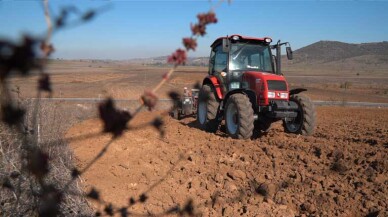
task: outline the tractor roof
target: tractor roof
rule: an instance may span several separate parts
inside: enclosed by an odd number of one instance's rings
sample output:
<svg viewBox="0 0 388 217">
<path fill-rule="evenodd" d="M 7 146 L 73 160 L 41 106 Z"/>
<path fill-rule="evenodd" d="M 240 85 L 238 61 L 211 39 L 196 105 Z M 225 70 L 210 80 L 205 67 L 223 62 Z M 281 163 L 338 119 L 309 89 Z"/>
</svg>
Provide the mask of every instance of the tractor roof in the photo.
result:
<svg viewBox="0 0 388 217">
<path fill-rule="evenodd" d="M 228 38 L 229 39 L 233 39 L 235 37 L 239 37 L 239 40 L 248 41 L 252 41 L 266 43 L 266 39 L 270 39 L 271 42 L 273 40 L 269 37 L 258 38 L 254 37 L 243 36 L 236 34 L 228 36 L 226 36 L 217 38 L 212 44 L 211 47 L 212 47 L 220 43 L 222 43 L 222 39 Z"/>
</svg>

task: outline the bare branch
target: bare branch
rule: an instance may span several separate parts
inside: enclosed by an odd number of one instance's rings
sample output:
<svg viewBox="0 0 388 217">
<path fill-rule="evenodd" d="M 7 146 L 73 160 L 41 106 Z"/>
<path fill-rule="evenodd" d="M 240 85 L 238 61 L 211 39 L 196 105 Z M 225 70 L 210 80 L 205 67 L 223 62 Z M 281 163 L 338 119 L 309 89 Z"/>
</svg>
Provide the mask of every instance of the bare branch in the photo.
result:
<svg viewBox="0 0 388 217">
<path fill-rule="evenodd" d="M 50 15 L 49 4 L 49 0 L 45 0 L 43 1 L 44 7 L 44 13 L 47 26 L 47 33 L 46 37 L 45 42 L 47 45 L 50 44 L 53 29 L 52 20 Z"/>
</svg>

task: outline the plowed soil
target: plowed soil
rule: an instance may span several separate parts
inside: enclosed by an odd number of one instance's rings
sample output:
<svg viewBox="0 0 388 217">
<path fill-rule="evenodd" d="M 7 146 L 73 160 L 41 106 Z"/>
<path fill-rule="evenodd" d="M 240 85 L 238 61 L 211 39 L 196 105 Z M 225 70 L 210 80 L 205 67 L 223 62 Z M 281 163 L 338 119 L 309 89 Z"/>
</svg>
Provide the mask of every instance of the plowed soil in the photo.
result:
<svg viewBox="0 0 388 217">
<path fill-rule="evenodd" d="M 318 123 L 314 136 L 307 137 L 284 133 L 281 123 L 276 123 L 267 135 L 247 141 L 231 139 L 225 133 L 222 126 L 216 134 L 208 133 L 196 128 L 195 120 L 192 116 L 179 121 L 168 117 L 164 118 L 166 135 L 162 139 L 156 130 L 151 127 L 127 132 L 111 144 L 108 150 L 82 177 L 85 182 L 86 190 L 93 186 L 100 192 L 103 199 L 118 206 L 128 205 L 129 197 L 137 198 L 144 193 L 148 198 L 145 203 L 137 203 L 128 210 L 136 213 L 151 214 L 160 213 L 178 204 L 182 207 L 192 198 L 195 213 L 207 216 L 388 216 L 388 109 L 347 108 L 341 107 L 317 107 Z M 110 139 L 107 134 L 91 138 L 72 141 L 70 145 L 74 151 L 78 166 L 82 169 L 97 154 Z M 102 131 L 100 120 L 94 119 L 85 121 L 72 127 L 67 133 L 67 137 L 79 136 Z M 151 120 L 153 114 L 143 112 L 133 122 L 142 123 Z M 98 203 L 92 202 L 93 206 L 99 208 Z"/>
</svg>

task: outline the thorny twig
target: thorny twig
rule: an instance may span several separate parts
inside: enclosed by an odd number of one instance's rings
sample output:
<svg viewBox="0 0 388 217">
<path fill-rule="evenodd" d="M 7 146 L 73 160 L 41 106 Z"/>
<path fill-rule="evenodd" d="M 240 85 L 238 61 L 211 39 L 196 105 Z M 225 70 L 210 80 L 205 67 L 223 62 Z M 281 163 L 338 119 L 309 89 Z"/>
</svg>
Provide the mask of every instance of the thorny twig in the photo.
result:
<svg viewBox="0 0 388 217">
<path fill-rule="evenodd" d="M 52 32 L 53 29 L 52 22 L 50 14 L 48 0 L 44 0 L 44 12 L 45 18 L 47 25 L 47 34 L 45 42 L 46 44 L 50 44 Z"/>
<path fill-rule="evenodd" d="M 152 91 L 154 94 L 165 84 L 175 71 L 178 67 L 180 64 L 184 64 L 186 58 L 185 58 L 181 61 L 177 60 L 168 61 L 174 63 L 174 66 L 164 75 L 162 79 L 156 86 Z M 198 38 L 198 32 L 197 32 L 192 29 L 192 35 L 188 38 L 184 38 L 183 42 L 186 48 L 187 53 L 190 49 L 195 50 L 196 46 L 197 46 L 196 41 Z M 211 8 L 209 14 L 214 14 L 214 12 L 217 8 L 221 6 L 224 1 L 225 0 L 219 0 L 217 4 Z M 212 21 L 212 22 L 204 24 L 204 26 L 211 23 L 216 23 L 217 21 L 216 19 Z M 171 56 L 170 55 L 169 59 L 174 56 Z M 201 22 L 201 21 L 202 20 L 198 21 Z M 190 43 L 185 43 L 188 42 Z"/>
<path fill-rule="evenodd" d="M 208 13 L 198 14 L 198 23 L 192 24 L 191 29 L 192 33 L 190 37 L 182 39 L 185 49 L 178 49 L 168 58 L 168 62 L 173 64 L 173 67 L 166 73 L 158 84 L 150 91 L 146 91 L 141 98 L 142 103 L 132 114 L 115 108 L 112 100 L 108 99 L 99 106 L 100 112 L 100 116 L 104 124 L 104 132 L 112 133 L 113 137 L 103 148 L 81 171 L 73 168 L 72 177 L 63 189 L 56 189 L 56 187 L 48 184 L 45 178 L 49 171 L 48 162 L 48 155 L 39 148 L 39 140 L 32 141 L 28 139 L 28 134 L 23 124 L 18 121 L 24 114 L 24 110 L 14 107 L 6 80 L 10 72 L 14 70 L 19 70 L 24 75 L 28 75 L 29 70 L 38 69 L 40 76 L 36 100 L 33 111 L 32 120 L 32 126 L 36 128 L 39 112 L 40 100 L 42 91 L 46 91 L 51 95 L 52 92 L 50 78 L 45 69 L 50 54 L 55 50 L 51 42 L 52 34 L 59 30 L 89 21 L 96 15 L 97 10 L 90 10 L 83 14 L 73 7 L 62 10 L 61 15 L 53 22 L 49 8 L 49 0 L 43 0 L 44 12 L 47 27 L 47 31 L 44 39 L 26 37 L 23 45 L 14 45 L 11 43 L 0 41 L 0 48 L 7 46 L 11 49 L 15 49 L 14 56 L 1 56 L 0 63 L 5 65 L 5 68 L 0 68 L 1 77 L 2 117 L 10 125 L 16 123 L 18 124 L 19 133 L 22 137 L 22 146 L 27 153 L 21 155 L 22 168 L 22 172 L 27 171 L 37 179 L 28 178 L 31 192 L 36 192 L 33 186 L 40 185 L 41 191 L 38 193 L 43 200 L 39 202 L 38 197 L 34 197 L 35 207 L 30 211 L 37 210 L 40 215 L 57 215 L 59 212 L 59 205 L 62 201 L 63 194 L 67 192 L 69 187 L 78 176 L 84 173 L 104 155 L 112 143 L 127 130 L 135 130 L 152 125 L 163 135 L 163 120 L 159 117 L 148 123 L 132 126 L 127 124 L 144 108 L 153 109 L 158 101 L 156 94 L 160 89 L 169 79 L 179 65 L 184 65 L 187 58 L 186 53 L 190 50 L 194 50 L 197 46 L 197 39 L 206 34 L 206 25 L 217 22 L 214 11 L 225 0 L 220 0 Z M 147 194 L 166 179 L 168 175 L 172 172 L 182 158 L 182 156 L 167 173 L 140 196 L 138 200 L 130 199 L 130 206 L 115 210 L 119 213 L 123 216 L 127 216 L 127 208 L 137 202 L 144 203 L 148 198 Z M 194 207 L 190 199 L 183 208 L 178 207 L 174 207 L 160 214 L 155 214 L 156 216 L 175 213 L 192 215 Z M 20 175 L 17 188 L 18 192 L 15 192 L 17 198 L 16 209 L 19 203 L 21 192 L 21 182 L 24 175 Z M 34 46 L 39 43 L 43 55 L 39 61 L 36 57 Z M 66 20 L 68 13 L 75 13 L 80 15 L 78 19 L 68 22 Z M 114 208 L 112 204 L 105 204 L 105 213 L 109 215 L 114 213 Z M 73 139 L 86 138 L 97 134 L 92 134 Z M 135 214 L 139 216 L 147 216 L 150 214 Z M 96 192 L 92 192 L 88 196 L 95 196 Z M 12 119 L 6 119 L 10 114 Z M 29 208 L 25 212 L 30 212 Z M 162 113 L 163 116 L 168 113 Z"/>
<path fill-rule="evenodd" d="M 24 41 L 19 45 L 9 41 L 0 40 L 0 55 L 1 117 L 2 121 L 10 127 L 10 129 L 16 130 L 17 138 L 14 140 L 21 143 L 21 147 L 13 147 L 19 150 L 20 161 L 16 163 L 20 164 L 20 170 L 16 169 L 10 175 L 10 179 L 16 179 L 12 184 L 7 176 L 1 183 L 2 187 L 12 191 L 15 197 L 15 201 L 11 208 L 13 214 L 27 215 L 32 212 L 39 213 L 39 215 L 54 215 L 58 214 L 63 195 L 52 184 L 48 184 L 46 177 L 49 171 L 48 164 L 48 155 L 44 153 L 36 140 L 30 138 L 30 130 L 26 128 L 23 122 L 25 111 L 19 104 L 14 102 L 9 90 L 8 78 L 11 73 L 19 72 L 24 76 L 29 75 L 30 71 L 37 69 L 40 76 L 37 93 L 38 99 L 34 104 L 33 109 L 32 126 L 36 129 L 39 112 L 41 91 L 46 91 L 52 93 L 49 75 L 44 72 L 48 57 L 54 49 L 50 43 L 52 34 L 54 30 L 48 7 L 48 0 L 43 1 L 43 2 L 48 31 L 44 39 L 36 37 L 25 36 Z M 84 22 L 90 20 L 92 16 L 95 12 L 92 11 L 82 16 L 78 21 Z M 20 198 L 24 195 L 29 196 L 28 206 Z M 36 47 L 39 43 L 42 52 L 42 56 L 38 57 Z M 56 31 L 67 25 L 63 22 L 61 26 L 57 26 Z M 15 171 L 20 171 L 14 176 Z M 56 197 L 51 199 L 50 197 Z"/>
</svg>

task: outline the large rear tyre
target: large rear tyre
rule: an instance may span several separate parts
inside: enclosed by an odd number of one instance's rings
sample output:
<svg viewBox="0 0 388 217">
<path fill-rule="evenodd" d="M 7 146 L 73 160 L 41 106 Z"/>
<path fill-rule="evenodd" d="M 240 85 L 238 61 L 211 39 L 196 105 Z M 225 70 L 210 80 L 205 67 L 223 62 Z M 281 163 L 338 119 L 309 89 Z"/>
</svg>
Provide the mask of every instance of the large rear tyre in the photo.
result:
<svg viewBox="0 0 388 217">
<path fill-rule="evenodd" d="M 226 129 L 228 133 L 232 138 L 241 139 L 247 139 L 251 138 L 253 134 L 254 124 L 254 114 L 251 103 L 249 99 L 246 95 L 240 93 L 236 93 L 229 98 L 226 104 L 225 119 Z"/>
<path fill-rule="evenodd" d="M 215 95 L 215 93 L 213 89 L 210 85 L 204 84 L 206 85 L 203 85 L 199 93 L 198 99 L 197 114 L 197 122 L 200 128 L 206 131 L 211 132 L 216 132 L 220 123 L 217 116 L 218 111 L 219 107 L 220 104 Z"/>
<path fill-rule="evenodd" d="M 291 101 L 295 102 L 298 106 L 298 112 L 297 117 L 293 118 L 287 118 L 283 120 L 283 126 L 286 132 L 291 133 L 305 135 L 312 135 L 314 131 L 316 124 L 316 114 L 315 107 L 311 100 L 306 96 L 302 94 L 296 94 L 290 96 L 290 101 Z"/>
</svg>

